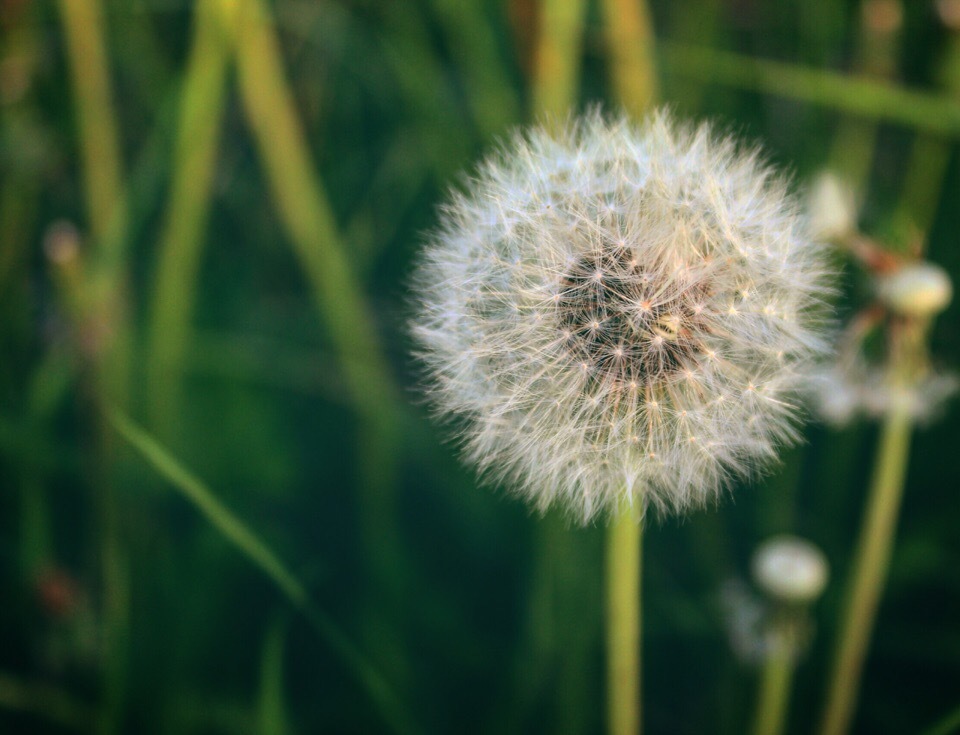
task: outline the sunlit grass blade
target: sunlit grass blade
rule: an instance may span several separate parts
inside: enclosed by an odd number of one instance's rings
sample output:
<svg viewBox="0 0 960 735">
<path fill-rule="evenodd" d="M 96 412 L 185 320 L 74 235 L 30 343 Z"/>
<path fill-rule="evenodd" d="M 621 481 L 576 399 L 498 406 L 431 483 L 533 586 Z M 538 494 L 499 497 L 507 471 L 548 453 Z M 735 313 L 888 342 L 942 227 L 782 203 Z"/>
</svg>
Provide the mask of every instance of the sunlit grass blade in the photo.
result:
<svg viewBox="0 0 960 735">
<path fill-rule="evenodd" d="M 567 113 L 577 100 L 579 87 L 586 6 L 585 0 L 542 0 L 540 4 L 539 35 L 536 44 L 532 85 L 533 107 L 535 114 L 562 115 Z"/>
<path fill-rule="evenodd" d="M 944 96 L 908 89 L 892 83 L 787 63 L 758 59 L 729 52 L 670 43 L 660 43 L 666 72 L 818 105 L 859 116 L 953 137 L 960 135 L 960 103 Z"/>
<path fill-rule="evenodd" d="M 216 0 L 200 0 L 194 9 L 194 34 L 184 80 L 170 197 L 158 249 L 157 275 L 153 288 L 147 360 L 149 413 L 151 424 L 164 436 L 180 404 L 180 384 L 189 335 L 190 320 L 196 299 L 205 226 L 209 213 L 225 93 L 229 54 L 224 31 L 217 15 Z"/>
<path fill-rule="evenodd" d="M 60 0 L 59 5 L 62 17 L 76 107 L 84 187 L 92 232 L 98 238 L 105 237 L 122 205 L 122 168 L 117 127 L 114 115 L 113 99 L 105 43 L 104 14 L 101 0 Z"/>
<path fill-rule="evenodd" d="M 366 554 L 368 589 L 382 590 L 400 600 L 404 592 L 406 551 L 400 536 L 394 489 L 399 438 L 395 419 L 399 393 L 379 342 L 374 317 L 350 262 L 324 186 L 311 161 L 312 156 L 284 70 L 280 44 L 266 6 L 259 0 L 230 3 L 220 0 L 221 18 L 230 34 L 237 68 L 241 99 L 263 163 L 272 195 L 310 288 L 319 315 L 336 350 L 348 394 L 361 420 L 357 433 L 359 502 L 361 542 Z M 381 618 L 368 627 L 377 636 L 376 649 L 395 647 L 395 628 Z M 392 667 L 402 668 L 405 658 L 398 650 L 388 657 Z"/>
<path fill-rule="evenodd" d="M 305 587 L 260 537 L 217 498 L 215 494 L 151 436 L 119 410 L 111 409 L 107 417 L 111 425 L 174 489 L 197 509 L 211 525 L 243 555 L 271 579 L 290 604 L 303 615 L 367 691 L 383 717 L 397 732 L 408 733 L 415 731 L 396 696 L 385 679 L 330 618 L 311 601 Z"/>
<path fill-rule="evenodd" d="M 908 408 L 901 405 L 891 410 L 883 425 L 866 508 L 858 542 L 846 601 L 842 613 L 833 661 L 828 680 L 827 700 L 819 730 L 822 735 L 842 735 L 850 730 L 859 697 L 861 678 L 888 572 L 906 477 L 913 423 Z"/>
<path fill-rule="evenodd" d="M 287 615 L 277 615 L 270 624 L 266 632 L 261 654 L 259 705 L 260 735 L 286 735 L 290 732 L 284 700 L 284 649 L 288 627 Z"/>
<path fill-rule="evenodd" d="M 636 119 L 641 119 L 657 96 L 658 83 L 654 59 L 654 46 L 655 40 L 649 8 L 645 0 L 603 0 L 604 24 L 609 69 L 615 97 L 628 113 Z"/>
<path fill-rule="evenodd" d="M 956 709 L 952 710 L 949 714 L 939 721 L 928 730 L 923 731 L 923 735 L 956 735 L 960 730 L 960 705 Z"/>
</svg>

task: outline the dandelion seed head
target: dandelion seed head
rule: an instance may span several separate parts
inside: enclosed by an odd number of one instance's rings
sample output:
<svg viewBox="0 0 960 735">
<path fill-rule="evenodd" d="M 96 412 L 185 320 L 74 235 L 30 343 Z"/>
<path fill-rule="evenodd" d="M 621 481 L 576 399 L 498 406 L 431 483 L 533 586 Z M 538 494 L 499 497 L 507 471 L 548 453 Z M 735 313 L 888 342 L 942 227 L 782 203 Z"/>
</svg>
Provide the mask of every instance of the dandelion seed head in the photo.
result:
<svg viewBox="0 0 960 735">
<path fill-rule="evenodd" d="M 757 153 L 711 131 L 708 126 L 687 127 L 657 113 L 640 126 L 594 113 L 552 130 L 536 129 L 515 137 L 483 162 L 474 178 L 443 209 L 440 225 L 425 249 L 416 278 L 418 305 L 412 327 L 437 413 L 457 419 L 466 457 L 488 477 L 507 483 L 541 510 L 557 504 L 582 522 L 628 504 L 676 512 L 710 501 L 732 479 L 760 471 L 776 456 L 776 446 L 796 438 L 794 397 L 802 370 L 823 347 L 820 331 L 826 267 L 822 248 L 809 240 L 785 182 L 761 162 Z"/>
</svg>

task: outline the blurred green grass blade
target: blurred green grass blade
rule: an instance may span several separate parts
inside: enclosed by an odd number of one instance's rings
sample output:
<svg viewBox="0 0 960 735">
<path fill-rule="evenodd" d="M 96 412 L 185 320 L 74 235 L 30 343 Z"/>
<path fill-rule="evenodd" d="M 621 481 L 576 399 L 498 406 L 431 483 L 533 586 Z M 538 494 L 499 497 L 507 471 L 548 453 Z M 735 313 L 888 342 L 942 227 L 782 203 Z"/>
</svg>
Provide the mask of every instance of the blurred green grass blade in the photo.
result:
<svg viewBox="0 0 960 735">
<path fill-rule="evenodd" d="M 220 1 L 221 18 L 230 32 L 238 75 L 241 99 L 263 163 L 272 194 L 313 297 L 321 322 L 325 325 L 340 362 L 347 392 L 360 418 L 357 440 L 361 545 L 366 555 L 365 592 L 385 590 L 399 600 L 405 592 L 404 582 L 412 576 L 399 526 L 395 484 L 399 457 L 397 423 L 399 393 L 380 344 L 374 317 L 350 262 L 325 188 L 315 168 L 291 88 L 286 79 L 280 43 L 267 6 L 259 0 Z M 400 682 L 406 678 L 405 659 L 395 642 L 396 620 L 383 618 L 380 605 L 367 606 L 376 621 L 366 627 L 375 640 L 371 648 L 394 651 L 384 658 Z"/>
<path fill-rule="evenodd" d="M 960 103 L 944 96 L 906 89 L 891 83 L 780 62 L 757 59 L 729 52 L 672 43 L 661 43 L 660 48 L 667 72 L 832 108 L 847 113 L 951 137 L 960 136 Z"/>
<path fill-rule="evenodd" d="M 109 412 L 109 423 L 162 476 L 170 482 L 174 488 L 199 510 L 206 519 L 257 566 L 275 582 L 285 596 L 298 608 L 303 605 L 307 598 L 305 590 L 301 584 L 286 568 L 276 555 L 199 480 L 184 467 L 145 431 L 132 422 L 125 414 L 115 409 Z"/>
<path fill-rule="evenodd" d="M 348 387 L 359 410 L 376 425 L 386 421 L 395 402 L 394 383 L 380 349 L 372 315 L 347 260 L 336 222 L 323 186 L 310 161 L 312 157 L 283 69 L 279 43 L 260 0 L 231 3 L 220 0 L 221 18 L 231 30 L 242 100 L 282 219 L 288 231 L 319 311 L 342 358 Z M 359 363 L 366 367 L 361 372 L 352 369 Z"/>
<path fill-rule="evenodd" d="M 187 469 L 150 435 L 135 423 L 125 414 L 115 408 L 108 411 L 108 420 L 113 427 L 138 453 L 188 501 L 236 548 L 273 581 L 292 606 L 302 614 L 366 689 L 371 698 L 377 705 L 383 718 L 399 733 L 417 732 L 388 684 L 370 662 L 354 646 L 338 626 L 309 599 L 305 588 L 277 556 L 251 529 L 220 501 L 208 487 Z"/>
<path fill-rule="evenodd" d="M 579 96 L 579 87 L 586 5 L 585 0 L 540 0 L 539 36 L 536 45 L 532 86 L 534 114 L 556 116 L 566 114 L 576 103 Z"/>
<path fill-rule="evenodd" d="M 938 722 L 928 730 L 923 731 L 923 735 L 957 735 L 960 731 L 960 705 L 957 708 L 951 711 L 948 715 Z"/>
<path fill-rule="evenodd" d="M 658 82 L 654 58 L 655 37 L 647 0 L 603 0 L 604 30 L 606 41 L 607 60 L 615 98 L 634 119 L 642 119 L 658 95 Z"/>
<path fill-rule="evenodd" d="M 185 75 L 174 156 L 174 166 L 169 205 L 166 212 L 158 249 L 159 259 L 150 312 L 147 391 L 151 425 L 164 436 L 180 404 L 180 387 L 184 357 L 189 339 L 190 319 L 196 299 L 204 232 L 209 214 L 224 102 L 229 55 L 227 41 L 217 15 L 216 0 L 199 0 L 194 9 L 194 33 Z"/>
<path fill-rule="evenodd" d="M 105 43 L 104 13 L 101 0 L 60 0 L 59 5 L 69 59 L 69 68 L 74 91 L 82 161 L 85 193 L 92 232 L 98 238 L 106 237 L 122 204 L 122 167 L 117 126 L 115 122 L 113 100 Z M 125 244 L 118 238 L 116 245 Z"/>
<path fill-rule="evenodd" d="M 264 638 L 261 656 L 259 703 L 260 735 L 288 735 L 290 729 L 288 724 L 284 699 L 283 669 L 284 665 L 284 646 L 287 636 L 288 624 L 287 615 L 279 614 L 271 623 Z"/>
</svg>

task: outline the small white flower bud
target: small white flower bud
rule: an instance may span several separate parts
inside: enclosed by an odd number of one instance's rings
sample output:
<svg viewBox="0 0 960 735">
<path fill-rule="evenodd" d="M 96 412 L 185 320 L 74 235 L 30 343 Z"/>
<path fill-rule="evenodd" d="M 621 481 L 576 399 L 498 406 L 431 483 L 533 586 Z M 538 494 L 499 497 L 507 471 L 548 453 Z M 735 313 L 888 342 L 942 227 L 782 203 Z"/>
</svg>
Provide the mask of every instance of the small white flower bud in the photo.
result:
<svg viewBox="0 0 960 735">
<path fill-rule="evenodd" d="M 825 170 L 817 176 L 809 190 L 808 205 L 811 231 L 813 235 L 824 240 L 833 240 L 842 238 L 856 230 L 856 205 L 854 192 L 834 174 Z"/>
<path fill-rule="evenodd" d="M 828 564 L 824 555 L 816 546 L 798 537 L 787 535 L 780 535 L 769 539 L 760 545 L 755 552 L 752 561 L 752 570 L 755 582 L 769 596 L 783 602 L 798 604 L 811 603 L 821 595 L 827 583 L 829 572 Z"/>
<path fill-rule="evenodd" d="M 878 297 L 892 310 L 902 316 L 915 317 L 931 317 L 943 311 L 952 299 L 952 284 L 946 271 L 939 266 L 928 262 L 920 262 L 906 265 L 894 272 L 879 279 L 877 286 Z"/>
</svg>

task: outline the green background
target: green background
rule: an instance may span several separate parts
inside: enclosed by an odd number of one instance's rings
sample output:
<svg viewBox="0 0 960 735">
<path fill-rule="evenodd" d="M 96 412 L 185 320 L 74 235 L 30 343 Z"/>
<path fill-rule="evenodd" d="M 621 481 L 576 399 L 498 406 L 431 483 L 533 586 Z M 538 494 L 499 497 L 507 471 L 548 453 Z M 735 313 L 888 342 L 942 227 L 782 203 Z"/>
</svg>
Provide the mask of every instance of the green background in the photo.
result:
<svg viewBox="0 0 960 735">
<path fill-rule="evenodd" d="M 389 732 L 404 721 L 425 732 L 599 732 L 603 730 L 602 523 L 582 530 L 557 517 L 538 518 L 503 488 L 482 487 L 427 415 L 404 327 L 411 310 L 408 284 L 414 258 L 447 191 L 496 138 L 534 117 L 531 76 L 538 2 L 276 0 L 264 26 L 279 39 L 286 80 L 319 190 L 305 185 L 281 155 L 292 145 L 274 106 L 253 126 L 236 48 L 253 70 L 267 69 L 254 42 L 193 50 L 197 9 L 182 0 L 102 0 L 112 105 L 95 107 L 97 131 L 116 130 L 117 178 L 127 217 L 97 220 L 87 200 L 89 173 L 111 169 L 109 156 L 86 158 L 64 8 L 71 2 L 0 0 L 0 729 L 4 732 L 246 733 Z M 858 183 L 862 230 L 900 252 L 922 240 L 929 258 L 960 274 L 960 27 L 941 20 L 958 3 L 701 0 L 651 3 L 661 98 L 682 117 L 715 118 L 792 172 L 798 189 L 828 165 Z M 811 732 L 822 704 L 828 660 L 876 443 L 876 426 L 862 421 L 840 431 L 812 423 L 772 476 L 732 488 L 717 508 L 649 523 L 644 540 L 644 717 L 648 733 L 743 733 L 752 717 L 758 669 L 732 651 L 720 602 L 723 585 L 748 575 L 750 552 L 771 533 L 797 532 L 823 547 L 834 577 L 816 608 L 810 646 L 798 669 L 789 732 Z M 864 677 L 857 733 L 923 732 L 960 706 L 960 413 L 950 412 L 915 435 L 895 554 Z M 157 471 L 108 421 L 113 406 L 132 418 L 255 533 L 306 589 L 312 601 L 305 616 L 217 526 Z M 172 221 L 191 227 L 189 202 L 205 201 L 202 172 L 183 172 L 190 145 L 176 144 L 188 108 L 190 55 L 215 80 L 195 93 L 193 121 L 213 117 L 208 220 L 197 219 L 197 267 L 164 288 L 158 272 Z M 614 107 L 600 7 L 590 2 L 582 30 L 577 105 Z M 193 299 L 175 371 L 156 361 L 157 305 Z M 870 300 L 869 284 L 857 267 L 838 254 L 841 322 Z M 960 323 L 955 305 L 938 320 L 931 338 L 936 365 L 958 364 Z M 371 677 L 388 682 L 396 702 L 386 715 L 370 690 Z M 177 204 L 176 176 L 199 185 Z M 125 345 L 125 379 L 117 378 L 118 344 Z"/>
</svg>

